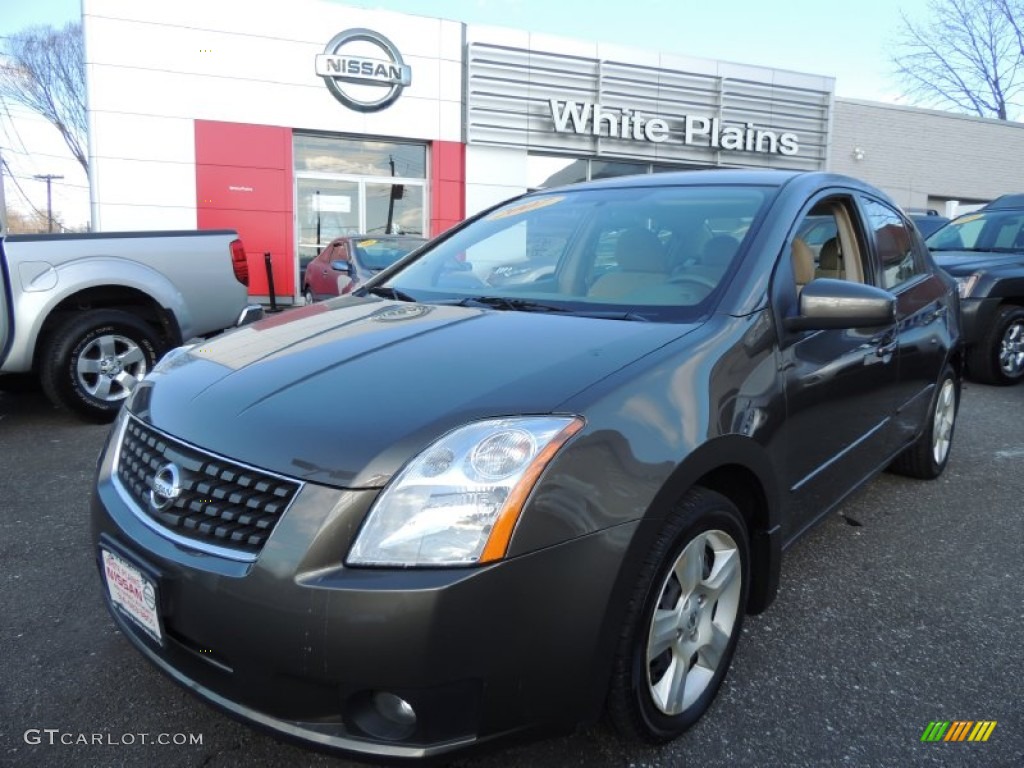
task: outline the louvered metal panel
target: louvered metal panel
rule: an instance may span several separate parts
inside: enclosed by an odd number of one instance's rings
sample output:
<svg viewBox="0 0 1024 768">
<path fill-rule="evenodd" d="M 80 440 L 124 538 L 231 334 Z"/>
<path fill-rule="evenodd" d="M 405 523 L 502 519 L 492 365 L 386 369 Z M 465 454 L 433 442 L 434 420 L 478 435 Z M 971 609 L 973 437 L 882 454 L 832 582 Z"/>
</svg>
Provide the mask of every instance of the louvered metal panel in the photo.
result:
<svg viewBox="0 0 1024 768">
<path fill-rule="evenodd" d="M 829 141 L 832 97 L 831 91 L 697 73 L 473 42 L 467 50 L 467 137 L 468 143 L 521 148 L 574 156 L 694 165 L 814 169 L 825 169 Z M 609 136 L 606 123 L 600 136 L 593 135 L 594 106 L 586 134 L 556 130 L 550 101 L 555 100 L 563 110 L 565 103 L 599 105 L 605 113 L 637 112 L 645 122 L 658 117 L 668 124 L 668 140 L 658 142 Z M 777 139 L 787 132 L 798 136 L 799 150 L 795 155 L 731 150 L 709 146 L 709 137 L 695 134 L 691 143 L 686 142 L 686 120 L 717 118 L 718 127 L 734 126 L 741 131 L 771 132 Z M 766 79 L 774 79 L 772 70 L 765 70 Z M 774 146 L 767 135 L 762 146 Z"/>
</svg>

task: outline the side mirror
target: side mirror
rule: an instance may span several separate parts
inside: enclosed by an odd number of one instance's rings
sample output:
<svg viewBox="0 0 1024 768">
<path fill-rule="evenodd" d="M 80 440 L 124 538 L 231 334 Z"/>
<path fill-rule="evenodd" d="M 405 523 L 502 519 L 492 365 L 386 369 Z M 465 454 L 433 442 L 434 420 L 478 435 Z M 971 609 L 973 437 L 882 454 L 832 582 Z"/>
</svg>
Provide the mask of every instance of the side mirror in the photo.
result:
<svg viewBox="0 0 1024 768">
<path fill-rule="evenodd" d="M 348 275 L 352 275 L 352 267 L 351 262 L 343 260 L 333 260 L 330 265 L 332 270 L 340 272 Z"/>
<path fill-rule="evenodd" d="M 803 288 L 799 298 L 800 315 L 796 317 L 786 318 L 784 322 L 786 329 L 792 331 L 876 327 L 894 324 L 896 317 L 896 298 L 889 292 L 875 286 L 828 278 L 817 278 Z"/>
</svg>

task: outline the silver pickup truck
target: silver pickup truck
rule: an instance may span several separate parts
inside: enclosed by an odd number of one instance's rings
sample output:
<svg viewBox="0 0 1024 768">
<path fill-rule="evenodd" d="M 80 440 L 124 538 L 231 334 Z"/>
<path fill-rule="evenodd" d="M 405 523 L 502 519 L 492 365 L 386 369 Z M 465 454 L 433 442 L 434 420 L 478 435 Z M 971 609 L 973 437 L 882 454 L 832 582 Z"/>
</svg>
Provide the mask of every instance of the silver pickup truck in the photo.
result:
<svg viewBox="0 0 1024 768">
<path fill-rule="evenodd" d="M 15 235 L 0 239 L 0 386 L 17 374 L 37 376 L 50 400 L 92 420 L 103 421 L 112 418 L 136 381 L 144 377 L 164 352 L 190 338 L 205 336 L 259 317 L 263 310 L 247 301 L 248 268 L 243 244 L 233 230 L 36 235 Z"/>
</svg>

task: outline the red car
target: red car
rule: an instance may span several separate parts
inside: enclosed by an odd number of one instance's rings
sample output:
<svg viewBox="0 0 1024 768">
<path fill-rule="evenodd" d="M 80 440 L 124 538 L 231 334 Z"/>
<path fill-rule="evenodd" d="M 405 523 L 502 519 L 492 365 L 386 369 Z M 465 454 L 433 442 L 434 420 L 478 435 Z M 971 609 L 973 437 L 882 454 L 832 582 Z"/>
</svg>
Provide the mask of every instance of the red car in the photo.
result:
<svg viewBox="0 0 1024 768">
<path fill-rule="evenodd" d="M 382 236 L 360 235 L 351 235 L 334 239 L 305 268 L 303 283 L 303 293 L 307 304 L 324 299 L 347 294 L 371 277 L 425 243 L 426 239 L 418 237 L 389 235 Z"/>
</svg>

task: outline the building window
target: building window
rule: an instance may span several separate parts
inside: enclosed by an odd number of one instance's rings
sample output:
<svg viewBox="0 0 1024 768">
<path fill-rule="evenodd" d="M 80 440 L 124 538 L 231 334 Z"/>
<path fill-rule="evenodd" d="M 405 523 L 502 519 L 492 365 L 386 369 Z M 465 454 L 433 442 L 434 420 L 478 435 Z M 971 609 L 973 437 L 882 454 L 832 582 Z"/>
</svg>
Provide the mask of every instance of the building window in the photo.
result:
<svg viewBox="0 0 1024 768">
<path fill-rule="evenodd" d="M 364 176 L 387 176 L 426 179 L 426 145 L 418 144 L 365 140 L 297 134 L 294 140 L 294 158 L 296 173 L 308 172 Z"/>
<path fill-rule="evenodd" d="M 295 134 L 293 149 L 295 172 L 296 250 L 299 261 L 299 280 L 306 266 L 327 243 L 340 236 L 358 234 L 396 234 L 425 235 L 428 226 L 427 147 L 421 144 L 366 140 L 316 135 Z"/>
<path fill-rule="evenodd" d="M 530 190 L 542 189 L 591 180 L 629 175 L 691 170 L 706 169 L 713 166 L 685 164 L 670 165 L 571 157 L 530 153 L 527 158 L 527 174 L 528 186 Z"/>
</svg>

